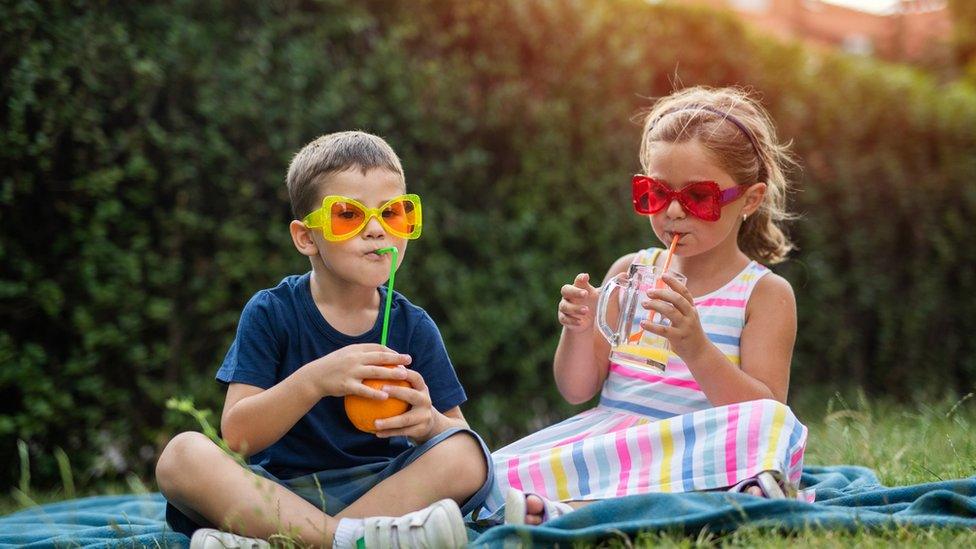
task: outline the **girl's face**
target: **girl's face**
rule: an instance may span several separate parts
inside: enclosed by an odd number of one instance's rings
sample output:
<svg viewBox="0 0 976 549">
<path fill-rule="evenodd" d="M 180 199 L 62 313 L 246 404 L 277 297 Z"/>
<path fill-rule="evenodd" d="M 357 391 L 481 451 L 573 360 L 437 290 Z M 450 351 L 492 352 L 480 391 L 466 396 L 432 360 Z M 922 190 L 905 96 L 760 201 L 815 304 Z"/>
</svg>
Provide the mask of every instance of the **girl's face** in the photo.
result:
<svg viewBox="0 0 976 549">
<path fill-rule="evenodd" d="M 675 234 L 680 236 L 676 253 L 681 256 L 693 256 L 719 247 L 732 246 L 737 247 L 737 236 L 743 214 L 749 215 L 758 208 L 765 190 L 765 184 L 759 183 L 750 186 L 743 196 L 722 207 L 720 218 L 716 221 L 705 221 L 688 213 L 676 199 L 662 210 L 649 216 L 653 231 L 665 246 L 669 246 Z M 737 182 L 718 165 L 697 139 L 681 143 L 654 143 L 649 150 L 647 175 L 664 182 L 675 191 L 691 183 L 705 181 L 714 181 L 723 190 L 736 186 Z"/>
</svg>

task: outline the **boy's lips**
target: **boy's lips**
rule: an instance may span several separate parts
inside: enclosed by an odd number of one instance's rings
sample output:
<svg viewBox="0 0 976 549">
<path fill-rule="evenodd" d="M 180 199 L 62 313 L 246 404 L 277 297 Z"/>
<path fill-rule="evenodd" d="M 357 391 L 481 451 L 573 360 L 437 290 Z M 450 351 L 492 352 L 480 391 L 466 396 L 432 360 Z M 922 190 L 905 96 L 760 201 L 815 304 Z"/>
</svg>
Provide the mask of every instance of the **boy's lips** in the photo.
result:
<svg viewBox="0 0 976 549">
<path fill-rule="evenodd" d="M 370 251 L 364 253 L 365 258 L 369 260 L 376 261 L 380 261 L 384 260 L 386 256 L 389 256 L 389 254 L 378 254 L 378 249 Z"/>
</svg>

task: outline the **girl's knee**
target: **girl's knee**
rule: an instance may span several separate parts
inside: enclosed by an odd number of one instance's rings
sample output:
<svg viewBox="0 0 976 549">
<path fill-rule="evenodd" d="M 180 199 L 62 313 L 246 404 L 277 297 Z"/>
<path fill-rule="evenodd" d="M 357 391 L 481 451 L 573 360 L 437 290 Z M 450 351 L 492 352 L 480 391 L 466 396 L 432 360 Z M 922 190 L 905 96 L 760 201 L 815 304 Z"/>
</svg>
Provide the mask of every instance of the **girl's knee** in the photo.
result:
<svg viewBox="0 0 976 549">
<path fill-rule="evenodd" d="M 172 438 L 162 451 L 156 465 L 156 479 L 160 489 L 165 494 L 171 493 L 180 489 L 179 487 L 188 481 L 192 481 L 196 467 L 203 463 L 213 463 L 209 455 L 220 450 L 213 441 L 201 433 L 195 432 L 183 432 Z"/>
</svg>

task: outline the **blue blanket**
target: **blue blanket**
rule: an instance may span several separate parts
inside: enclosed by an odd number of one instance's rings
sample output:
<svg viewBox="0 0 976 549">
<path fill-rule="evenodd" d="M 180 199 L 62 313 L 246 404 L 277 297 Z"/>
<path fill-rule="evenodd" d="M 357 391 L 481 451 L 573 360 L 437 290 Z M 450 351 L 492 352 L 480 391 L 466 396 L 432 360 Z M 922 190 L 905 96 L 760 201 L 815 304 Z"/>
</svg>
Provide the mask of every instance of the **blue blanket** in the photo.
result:
<svg viewBox="0 0 976 549">
<path fill-rule="evenodd" d="M 976 477 L 910 486 L 889 488 L 881 485 L 872 470 L 854 466 L 806 467 L 802 485 L 816 489 L 817 503 L 766 500 L 742 494 L 714 493 L 652 494 L 602 501 L 538 527 L 495 526 L 480 533 L 472 529 L 472 547 L 502 547 L 507 539 L 537 545 L 609 539 L 646 531 L 684 532 L 693 535 L 705 530 L 716 534 L 730 532 L 743 525 L 777 528 L 784 531 L 817 528 L 849 530 L 873 529 L 897 526 L 976 528 Z M 32 547 L 71 546 L 77 547 L 124 546 L 180 547 L 188 544 L 188 538 L 167 529 L 163 518 L 164 502 L 159 494 L 138 496 L 98 496 L 47 505 L 0 517 L 0 544 Z"/>
</svg>

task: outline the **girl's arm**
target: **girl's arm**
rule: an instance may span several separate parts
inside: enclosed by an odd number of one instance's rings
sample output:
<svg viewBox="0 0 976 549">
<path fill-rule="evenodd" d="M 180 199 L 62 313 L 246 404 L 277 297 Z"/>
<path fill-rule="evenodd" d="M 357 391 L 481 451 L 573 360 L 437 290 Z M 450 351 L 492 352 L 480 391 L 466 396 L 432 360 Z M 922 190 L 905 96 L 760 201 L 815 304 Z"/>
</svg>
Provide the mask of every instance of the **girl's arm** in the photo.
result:
<svg viewBox="0 0 976 549">
<path fill-rule="evenodd" d="M 797 326 L 795 298 L 791 286 L 780 276 L 769 273 L 758 282 L 747 303 L 745 323 L 740 338 L 740 350 L 741 368 L 734 365 L 705 335 L 692 304 L 694 322 L 699 329 L 685 329 L 692 315 L 682 309 L 691 303 L 691 297 L 684 288 L 672 288 L 685 295 L 687 303 L 672 301 L 684 318 L 680 319 L 686 326 L 677 325 L 669 338 L 674 350 L 686 363 L 702 390 L 714 406 L 760 399 L 773 399 L 786 403 L 790 366 Z"/>
<path fill-rule="evenodd" d="M 563 298 L 560 303 L 560 322 L 564 325 L 554 357 L 553 370 L 558 390 L 568 403 L 577 404 L 587 401 L 599 391 L 608 373 L 610 346 L 600 331 L 595 317 L 597 292 L 587 281 L 583 281 L 584 290 L 579 284 L 563 286 Z M 636 254 L 628 254 L 615 261 L 604 278 L 604 282 L 628 269 Z M 617 302 L 611 299 L 609 319 L 611 326 L 616 321 L 617 311 Z M 582 306 L 587 308 L 586 313 L 580 313 L 573 308 Z M 575 298 L 566 296 L 572 291 L 580 294 Z M 573 323 L 573 317 L 580 320 L 578 324 Z M 586 291 L 585 299 L 581 294 Z M 567 312 L 571 318 L 565 317 Z"/>
</svg>

